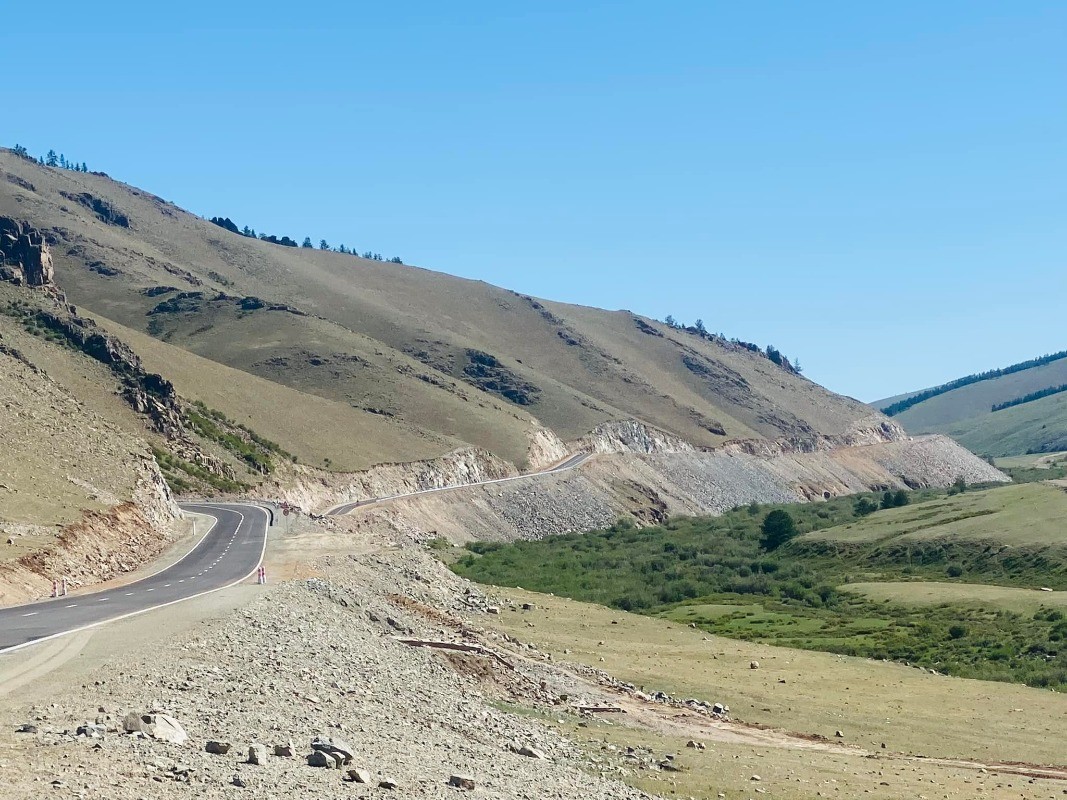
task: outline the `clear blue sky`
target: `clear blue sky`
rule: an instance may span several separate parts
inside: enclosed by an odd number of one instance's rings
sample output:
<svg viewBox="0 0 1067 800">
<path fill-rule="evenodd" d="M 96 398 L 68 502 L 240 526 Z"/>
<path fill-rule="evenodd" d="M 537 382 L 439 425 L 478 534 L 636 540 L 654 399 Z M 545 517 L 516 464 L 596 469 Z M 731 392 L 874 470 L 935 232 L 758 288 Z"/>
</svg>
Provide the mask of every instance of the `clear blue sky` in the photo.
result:
<svg viewBox="0 0 1067 800">
<path fill-rule="evenodd" d="M 3 144 L 21 143 L 38 155 L 50 147 L 206 216 L 223 215 L 262 231 L 399 255 L 407 262 L 488 281 L 540 296 L 691 321 L 798 356 L 810 378 L 868 401 L 1063 348 L 1067 269 L 1067 4 L 1060 2 L 593 2 L 201 3 L 54 3 L 16 26 L 27 35 L 5 37 Z"/>
</svg>

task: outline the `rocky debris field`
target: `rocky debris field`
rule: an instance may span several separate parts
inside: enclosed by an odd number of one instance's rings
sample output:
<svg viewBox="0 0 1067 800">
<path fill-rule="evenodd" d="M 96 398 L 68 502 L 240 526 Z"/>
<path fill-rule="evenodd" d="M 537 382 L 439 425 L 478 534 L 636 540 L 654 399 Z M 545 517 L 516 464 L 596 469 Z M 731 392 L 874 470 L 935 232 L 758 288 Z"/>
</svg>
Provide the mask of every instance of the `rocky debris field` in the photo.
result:
<svg viewBox="0 0 1067 800">
<path fill-rule="evenodd" d="M 629 515 L 642 524 L 659 522 L 668 516 L 718 514 L 747 503 L 783 503 L 802 502 L 866 491 L 951 485 L 958 477 L 972 483 L 1007 481 L 1006 476 L 945 436 L 929 436 L 826 449 L 792 450 L 780 444 L 753 454 L 740 444 L 712 451 L 678 448 L 671 450 L 651 435 L 635 444 L 650 452 L 606 452 L 597 454 L 576 469 L 426 496 L 416 496 L 362 508 L 343 518 L 346 526 L 389 524 L 412 540 L 424 541 L 441 536 L 458 543 L 479 539 L 500 540 L 535 539 L 558 534 L 606 527 Z M 462 484 L 471 470 L 468 452 L 455 479 Z M 447 468 L 435 472 L 435 485 L 448 485 L 451 473 Z M 379 486 L 384 495 L 407 491 L 402 485 Z M 320 508 L 334 504 L 323 499 Z"/>
<path fill-rule="evenodd" d="M 58 690 L 48 705 L 22 706 L 9 700 L 0 715 L 0 777 L 7 797 L 106 797 L 118 800 L 148 797 L 380 797 L 450 797 L 473 786 L 477 796 L 507 798 L 645 798 L 607 775 L 621 769 L 593 757 L 534 718 L 504 711 L 506 699 L 549 709 L 551 714 L 581 714 L 580 705 L 602 703 L 597 686 L 555 666 L 536 650 L 510 643 L 512 654 L 499 655 L 491 646 L 471 651 L 412 645 L 425 642 L 478 643 L 478 637 L 458 615 L 492 613 L 492 603 L 421 551 L 396 551 L 332 560 L 329 583 L 319 577 L 277 585 L 206 634 L 189 633 L 159 648 L 130 649 L 108 667 L 86 675 L 83 686 Z"/>
</svg>

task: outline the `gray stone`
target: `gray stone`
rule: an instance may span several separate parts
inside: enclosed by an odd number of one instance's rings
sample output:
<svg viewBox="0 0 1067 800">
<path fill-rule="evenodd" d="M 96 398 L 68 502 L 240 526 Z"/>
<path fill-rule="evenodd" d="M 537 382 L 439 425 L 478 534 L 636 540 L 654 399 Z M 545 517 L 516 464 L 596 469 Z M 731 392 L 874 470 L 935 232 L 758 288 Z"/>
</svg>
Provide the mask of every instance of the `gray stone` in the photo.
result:
<svg viewBox="0 0 1067 800">
<path fill-rule="evenodd" d="M 379 781 L 378 787 L 384 789 L 394 789 L 398 788 L 398 783 L 392 779 L 387 778 Z"/>
<path fill-rule="evenodd" d="M 335 762 L 331 755 L 323 751 L 315 750 L 307 757 L 307 762 L 309 766 L 315 767 L 334 768 Z"/>
<path fill-rule="evenodd" d="M 343 762 L 346 765 L 351 763 L 354 757 L 354 750 L 349 744 L 339 737 L 316 737 L 311 743 L 312 749 L 342 756 Z"/>
<path fill-rule="evenodd" d="M 351 782 L 363 784 L 370 784 L 371 780 L 369 772 L 362 769 L 349 769 L 347 772 L 347 779 Z"/>
<path fill-rule="evenodd" d="M 290 740 L 289 742 L 274 745 L 273 750 L 274 755 L 278 757 L 292 757 L 294 754 L 294 748 L 293 744 Z"/>
<path fill-rule="evenodd" d="M 178 721 L 174 718 L 165 714 L 128 714 L 123 721 L 123 728 L 128 733 L 139 733 L 152 738 L 177 744 L 183 744 L 188 740 L 188 736 Z"/>
<path fill-rule="evenodd" d="M 213 754 L 224 755 L 228 753 L 232 747 L 231 743 L 221 741 L 211 740 L 206 743 L 205 748 L 205 752 Z"/>
<path fill-rule="evenodd" d="M 473 778 L 465 775 L 453 774 L 448 781 L 450 786 L 463 789 L 472 790 L 475 788 L 475 782 Z"/>
<path fill-rule="evenodd" d="M 264 744 L 258 743 L 253 743 L 248 750 L 248 763 L 254 765 L 262 765 L 266 763 L 268 754 L 267 748 Z"/>
<path fill-rule="evenodd" d="M 96 739 L 103 738 L 106 731 L 106 726 L 99 724 L 83 724 L 77 728 L 76 735 Z"/>
<path fill-rule="evenodd" d="M 544 753 L 538 749 L 527 746 L 523 746 L 515 751 L 520 755 L 536 759 L 545 759 L 546 757 Z"/>
</svg>

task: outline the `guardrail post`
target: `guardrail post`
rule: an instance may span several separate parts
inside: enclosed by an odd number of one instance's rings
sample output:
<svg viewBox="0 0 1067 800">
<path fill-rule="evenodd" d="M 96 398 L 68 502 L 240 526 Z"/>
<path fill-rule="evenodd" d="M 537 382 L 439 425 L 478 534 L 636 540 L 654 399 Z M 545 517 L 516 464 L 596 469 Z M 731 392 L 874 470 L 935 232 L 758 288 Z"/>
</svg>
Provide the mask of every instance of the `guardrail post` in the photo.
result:
<svg viewBox="0 0 1067 800">
<path fill-rule="evenodd" d="M 51 597 L 56 598 L 59 596 L 58 591 L 59 591 L 58 582 L 56 579 L 53 579 L 52 584 L 52 590 Z"/>
<path fill-rule="evenodd" d="M 67 578 L 63 577 L 61 584 L 61 596 L 66 596 L 68 592 Z"/>
</svg>

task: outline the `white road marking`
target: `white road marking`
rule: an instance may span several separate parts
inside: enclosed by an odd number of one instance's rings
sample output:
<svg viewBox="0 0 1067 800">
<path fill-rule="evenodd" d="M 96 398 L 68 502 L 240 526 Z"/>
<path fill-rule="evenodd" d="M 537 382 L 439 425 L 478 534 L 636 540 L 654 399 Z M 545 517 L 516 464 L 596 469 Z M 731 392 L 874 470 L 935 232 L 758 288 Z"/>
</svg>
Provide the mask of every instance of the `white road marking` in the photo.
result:
<svg viewBox="0 0 1067 800">
<path fill-rule="evenodd" d="M 110 598 L 105 597 L 97 599 L 97 602 L 101 602 L 106 601 Z"/>
<path fill-rule="evenodd" d="M 20 615 L 23 617 L 28 617 L 36 615 L 36 614 L 40 612 L 30 612 L 28 613 Z"/>
<path fill-rule="evenodd" d="M 77 606 L 77 604 L 71 604 L 64 607 L 68 608 L 72 608 Z"/>
<path fill-rule="evenodd" d="M 148 592 L 150 592 L 156 590 L 153 588 L 149 588 L 145 590 Z"/>
</svg>

